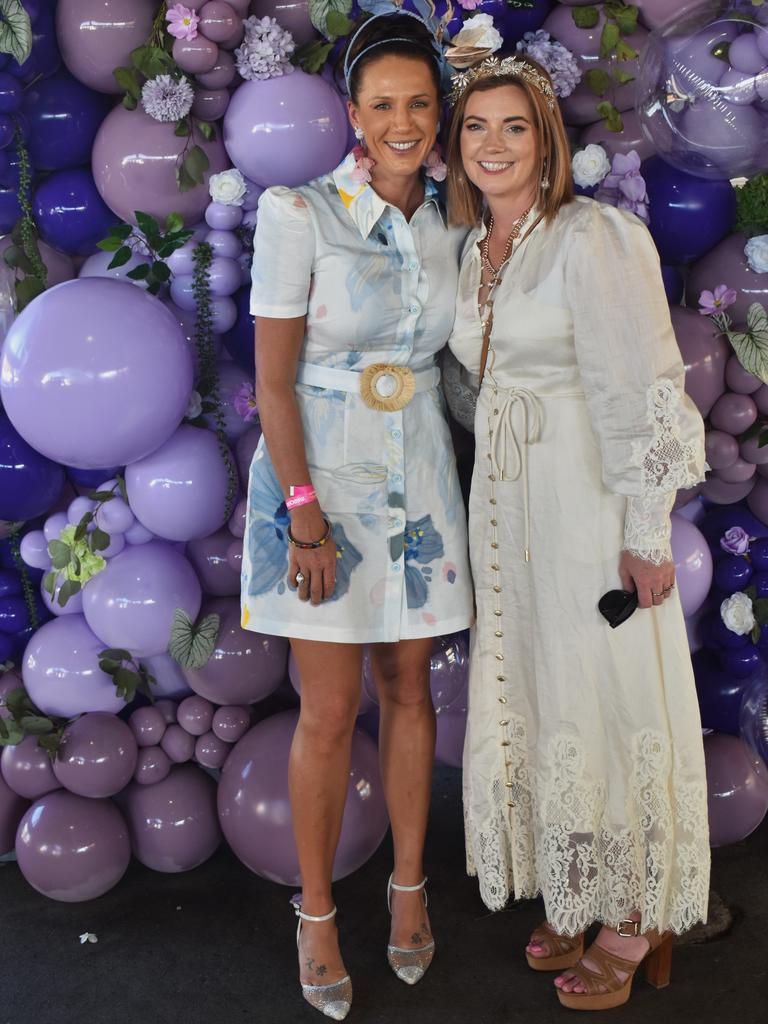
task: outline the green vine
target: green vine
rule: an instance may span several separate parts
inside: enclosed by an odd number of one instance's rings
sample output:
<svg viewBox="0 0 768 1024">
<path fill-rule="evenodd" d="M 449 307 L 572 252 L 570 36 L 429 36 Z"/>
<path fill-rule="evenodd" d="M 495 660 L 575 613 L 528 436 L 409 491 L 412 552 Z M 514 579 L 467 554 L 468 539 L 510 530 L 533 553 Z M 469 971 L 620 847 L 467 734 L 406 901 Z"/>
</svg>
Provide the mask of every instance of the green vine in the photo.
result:
<svg viewBox="0 0 768 1024">
<path fill-rule="evenodd" d="M 625 3 L 621 0 L 612 0 L 603 5 L 605 20 L 601 34 L 599 57 L 605 60 L 610 60 L 613 66 L 610 72 L 602 68 L 590 69 L 584 75 L 585 84 L 600 100 L 596 108 L 607 129 L 617 133 L 623 131 L 623 120 L 614 102 L 616 89 L 633 81 L 635 76 L 618 68 L 618 63 L 638 59 L 638 52 L 623 39 L 636 31 L 639 11 L 637 6 Z M 596 5 L 572 7 L 572 19 L 577 27 L 587 29 L 596 27 L 600 19 L 600 10 Z"/>
<path fill-rule="evenodd" d="M 198 391 L 203 401 L 203 410 L 211 414 L 214 420 L 219 449 L 227 471 L 228 483 L 225 501 L 225 519 L 229 519 L 232 514 L 237 487 L 236 470 L 226 436 L 224 415 L 220 397 L 220 386 L 214 346 L 210 302 L 209 270 L 213 256 L 213 250 L 210 244 L 203 242 L 196 246 L 193 252 L 194 269 L 193 276 L 193 292 L 196 303 L 195 340 L 198 357 L 199 373 Z"/>
<path fill-rule="evenodd" d="M 47 285 L 47 269 L 39 252 L 37 229 L 33 218 L 31 205 L 32 173 L 28 152 L 19 121 L 14 117 L 14 137 L 19 169 L 19 180 L 18 197 L 22 215 L 12 231 L 12 245 L 4 252 L 4 259 L 9 267 L 24 274 L 23 278 L 16 277 L 15 286 L 17 312 L 19 312 L 35 298 L 44 291 Z"/>
<path fill-rule="evenodd" d="M 40 625 L 34 590 L 26 563 L 22 559 L 20 551 L 20 538 L 21 524 L 15 524 L 11 530 L 9 536 L 9 543 L 14 564 L 21 578 L 23 594 L 31 625 L 35 631 Z"/>
<path fill-rule="evenodd" d="M 38 746 L 45 750 L 51 760 L 55 760 L 65 729 L 71 720 L 43 713 L 34 705 L 23 686 L 21 685 L 0 698 L 0 705 L 7 710 L 8 715 L 0 718 L 0 747 L 17 745 L 28 736 L 36 736 Z"/>
</svg>

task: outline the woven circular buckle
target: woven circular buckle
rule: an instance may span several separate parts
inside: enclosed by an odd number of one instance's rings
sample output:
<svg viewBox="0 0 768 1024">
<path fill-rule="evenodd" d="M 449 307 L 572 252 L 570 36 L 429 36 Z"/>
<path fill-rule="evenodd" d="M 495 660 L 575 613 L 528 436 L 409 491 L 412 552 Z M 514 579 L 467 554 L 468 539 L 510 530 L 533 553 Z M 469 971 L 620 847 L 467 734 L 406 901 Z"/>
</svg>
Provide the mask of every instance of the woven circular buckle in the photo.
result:
<svg viewBox="0 0 768 1024">
<path fill-rule="evenodd" d="M 399 411 L 411 401 L 415 392 L 415 378 L 412 370 L 405 366 L 382 364 L 373 364 L 361 372 L 360 391 L 362 399 L 369 408 L 379 411 Z"/>
</svg>

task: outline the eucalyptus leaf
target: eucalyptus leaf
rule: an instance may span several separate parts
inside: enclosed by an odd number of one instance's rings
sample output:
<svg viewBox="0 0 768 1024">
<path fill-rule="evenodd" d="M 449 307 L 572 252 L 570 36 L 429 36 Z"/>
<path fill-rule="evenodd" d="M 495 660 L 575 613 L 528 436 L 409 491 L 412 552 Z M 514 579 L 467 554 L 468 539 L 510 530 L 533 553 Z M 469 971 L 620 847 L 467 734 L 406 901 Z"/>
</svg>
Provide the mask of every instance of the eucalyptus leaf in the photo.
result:
<svg viewBox="0 0 768 1024">
<path fill-rule="evenodd" d="M 20 64 L 24 63 L 30 55 L 32 47 L 32 30 L 29 16 L 19 0 L 0 0 L 0 53 L 8 53 Z"/>
<path fill-rule="evenodd" d="M 726 333 L 738 359 L 744 368 L 765 383 L 768 383 L 768 317 L 764 308 L 760 303 L 753 303 L 749 308 L 747 315 L 747 330 L 743 332 L 730 330 Z"/>
<path fill-rule="evenodd" d="M 203 667 L 209 660 L 215 648 L 221 618 L 215 614 L 205 616 L 196 626 L 184 610 L 177 608 L 174 613 L 169 646 L 169 653 L 183 668 L 194 669 Z"/>
<path fill-rule="evenodd" d="M 90 546 L 92 551 L 94 552 L 102 551 L 109 547 L 111 541 L 109 534 L 97 527 L 90 533 Z"/>
<path fill-rule="evenodd" d="M 597 7 L 592 5 L 585 6 L 573 7 L 571 10 L 572 20 L 577 27 L 583 29 L 589 29 L 595 27 L 599 21 L 599 12 Z"/>
<path fill-rule="evenodd" d="M 91 500 L 96 502 L 105 503 L 115 498 L 116 496 L 113 490 L 96 490 L 88 492 L 88 498 Z"/>
<path fill-rule="evenodd" d="M 57 539 L 53 539 L 48 544 L 48 551 L 52 564 L 55 569 L 64 569 L 69 563 L 71 559 L 71 548 L 65 543 Z"/>
</svg>

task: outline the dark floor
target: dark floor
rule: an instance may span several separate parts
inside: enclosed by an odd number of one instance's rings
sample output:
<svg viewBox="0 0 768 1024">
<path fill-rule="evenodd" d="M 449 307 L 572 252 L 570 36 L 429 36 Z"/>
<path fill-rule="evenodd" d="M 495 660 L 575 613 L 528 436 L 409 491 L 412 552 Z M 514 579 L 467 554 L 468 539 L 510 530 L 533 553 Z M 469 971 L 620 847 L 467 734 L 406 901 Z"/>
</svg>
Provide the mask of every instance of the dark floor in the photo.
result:
<svg viewBox="0 0 768 1024">
<path fill-rule="evenodd" d="M 246 1021 L 267 1024 L 316 1024 L 322 1018 L 299 997 L 293 948 L 295 919 L 287 901 L 291 891 L 254 876 L 224 848 L 209 863 L 184 875 L 163 875 L 133 864 L 119 886 L 98 900 L 82 904 L 57 903 L 40 896 L 27 885 L 13 862 L 0 866 L 0 1024 L 227 1024 Z M 434 964 L 423 982 L 412 990 L 396 980 L 386 964 L 384 951 L 388 930 L 384 892 L 390 861 L 387 842 L 364 868 L 335 887 L 343 948 L 356 991 L 349 1024 L 446 1024 L 506 1024 L 565 1020 L 569 1012 L 558 1007 L 549 976 L 531 973 L 521 955 L 529 930 L 542 918 L 539 904 L 530 901 L 493 916 L 481 905 L 475 882 L 464 875 L 458 772 L 441 768 L 436 776 L 428 852 L 432 921 L 439 949 Z M 657 992 L 638 979 L 630 1005 L 609 1015 L 627 1023 L 656 1021 L 716 1021 L 720 1024 L 764 1024 L 768 1019 L 768 822 L 746 842 L 714 852 L 713 886 L 734 913 L 732 931 L 715 941 L 675 949 L 672 986 Z M 81 945 L 78 936 L 86 930 L 97 934 L 99 943 Z"/>
</svg>

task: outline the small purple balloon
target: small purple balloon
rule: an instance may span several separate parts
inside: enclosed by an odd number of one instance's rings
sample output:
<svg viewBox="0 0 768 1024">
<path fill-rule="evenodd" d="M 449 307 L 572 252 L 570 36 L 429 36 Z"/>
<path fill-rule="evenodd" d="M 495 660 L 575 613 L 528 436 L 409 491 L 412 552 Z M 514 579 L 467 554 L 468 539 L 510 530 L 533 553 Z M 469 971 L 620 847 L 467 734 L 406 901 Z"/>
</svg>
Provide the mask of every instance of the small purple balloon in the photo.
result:
<svg viewBox="0 0 768 1024">
<path fill-rule="evenodd" d="M 217 708 L 212 721 L 212 732 L 220 739 L 229 744 L 237 742 L 249 728 L 251 720 L 249 711 L 247 707 L 234 705 L 228 705 Z"/>
<path fill-rule="evenodd" d="M 243 207 L 211 201 L 205 209 L 205 219 L 210 229 L 232 231 L 240 225 L 243 219 Z"/>
<path fill-rule="evenodd" d="M 135 738 L 129 726 L 116 715 L 101 713 L 90 713 L 80 717 L 66 727 L 53 767 L 54 773 L 60 784 L 72 793 L 91 798 L 100 798 L 113 796 L 125 787 L 133 776 L 137 759 L 137 747 Z"/>
<path fill-rule="evenodd" d="M 715 428 L 734 435 L 738 435 L 746 431 L 757 419 L 758 411 L 754 402 L 749 395 L 726 392 L 716 401 L 711 410 L 709 416 L 711 424 Z"/>
<path fill-rule="evenodd" d="M 2 776 L 0 776 L 0 856 L 13 850 L 17 828 L 29 805 L 29 801 L 20 796 L 9 787 Z"/>
<path fill-rule="evenodd" d="M 186 698 L 179 703 L 177 710 L 177 723 L 193 736 L 198 737 L 203 735 L 211 730 L 214 711 L 214 705 L 206 699 L 195 695 Z"/>
<path fill-rule="evenodd" d="M 109 799 L 89 799 L 61 789 L 42 797 L 29 808 L 19 824 L 16 842 L 16 852 L 21 873 L 30 885 L 45 896 L 63 902 L 79 902 L 96 898 L 110 890 L 122 877 L 130 860 L 130 846 L 126 824 L 116 806 Z"/>
<path fill-rule="evenodd" d="M 162 748 L 158 746 L 151 746 L 138 749 L 136 769 L 133 777 L 135 782 L 141 785 L 151 785 L 161 781 L 167 777 L 170 771 L 172 764 L 171 760 Z"/>
<path fill-rule="evenodd" d="M 14 793 L 29 800 L 35 800 L 47 793 L 59 788 L 61 784 L 55 776 L 51 759 L 47 751 L 38 746 L 37 737 L 27 736 L 19 744 L 5 746 L 0 757 L 0 766 L 2 777 Z"/>
<path fill-rule="evenodd" d="M 759 826 L 768 811 L 768 778 L 765 765 L 743 740 L 735 736 L 715 733 L 704 737 L 704 747 L 707 777 L 710 845 L 716 848 L 743 840 Z"/>
<path fill-rule="evenodd" d="M 194 754 L 195 738 L 178 724 L 171 724 L 167 728 L 161 741 L 161 747 L 172 762 L 180 764 L 190 760 Z"/>
<path fill-rule="evenodd" d="M 160 742 L 166 730 L 167 721 L 162 711 L 156 705 L 138 708 L 132 712 L 128 720 L 128 724 L 139 748 L 156 747 Z M 173 721 L 175 721 L 175 707 Z"/>
<path fill-rule="evenodd" d="M 768 464 L 768 445 L 759 446 L 759 437 L 753 437 L 741 443 L 739 447 L 739 454 L 742 460 L 757 466 Z"/>
<path fill-rule="evenodd" d="M 705 447 L 706 461 L 712 469 L 726 469 L 734 464 L 739 456 L 739 444 L 733 435 L 723 431 L 712 429 L 708 429 L 705 434 Z"/>
<path fill-rule="evenodd" d="M 231 752 L 231 746 L 225 741 L 217 737 L 214 732 L 210 731 L 196 738 L 194 758 L 197 762 L 205 767 L 212 769 L 220 769 Z"/>
<path fill-rule="evenodd" d="M 173 700 L 163 698 L 155 701 L 153 707 L 162 714 L 166 724 L 172 724 L 176 722 L 177 702 Z"/>
</svg>

